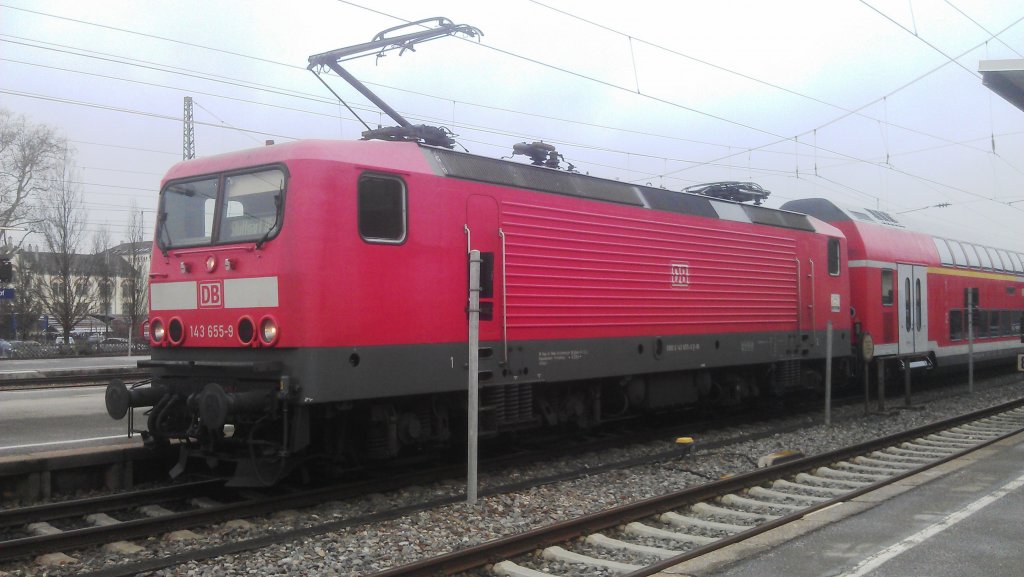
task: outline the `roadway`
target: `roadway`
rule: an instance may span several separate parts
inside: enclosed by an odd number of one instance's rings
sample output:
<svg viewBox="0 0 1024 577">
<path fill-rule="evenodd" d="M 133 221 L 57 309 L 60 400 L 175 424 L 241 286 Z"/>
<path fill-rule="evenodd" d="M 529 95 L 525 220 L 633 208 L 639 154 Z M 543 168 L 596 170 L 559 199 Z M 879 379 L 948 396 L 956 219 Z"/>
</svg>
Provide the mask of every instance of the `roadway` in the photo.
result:
<svg viewBox="0 0 1024 577">
<path fill-rule="evenodd" d="M 85 387 L 0 391 L 0 456 L 25 455 L 58 450 L 95 446 L 122 444 L 127 441 L 127 420 L 114 421 L 107 415 L 104 400 L 105 386 L 87 386 Z M 142 409 L 136 411 L 137 423 L 144 423 L 141 419 Z M 141 444 L 141 440 L 136 436 L 135 441 Z"/>
<path fill-rule="evenodd" d="M 0 390 L 0 456 L 24 455 L 93 446 L 118 445 L 127 442 L 127 420 L 114 421 L 106 413 L 104 398 L 105 386 L 85 386 L 47 389 Z M 4 382 L 27 376 L 41 376 L 47 373 L 74 371 L 90 372 L 135 367 L 137 361 L 150 358 L 146 356 L 101 357 L 81 356 L 68 358 L 9 360 L 0 361 L 0 389 Z M 142 409 L 135 412 L 137 423 L 143 424 Z M 141 444 L 141 439 L 136 435 L 131 442 Z"/>
<path fill-rule="evenodd" d="M 94 356 L 85 355 L 71 357 L 36 359 L 6 359 L 0 360 L 0 385 L 6 380 L 32 374 L 44 374 L 48 372 L 57 371 L 65 372 L 75 370 L 85 371 L 130 368 L 135 368 L 138 361 L 151 358 L 147 355 L 143 356 Z"/>
</svg>

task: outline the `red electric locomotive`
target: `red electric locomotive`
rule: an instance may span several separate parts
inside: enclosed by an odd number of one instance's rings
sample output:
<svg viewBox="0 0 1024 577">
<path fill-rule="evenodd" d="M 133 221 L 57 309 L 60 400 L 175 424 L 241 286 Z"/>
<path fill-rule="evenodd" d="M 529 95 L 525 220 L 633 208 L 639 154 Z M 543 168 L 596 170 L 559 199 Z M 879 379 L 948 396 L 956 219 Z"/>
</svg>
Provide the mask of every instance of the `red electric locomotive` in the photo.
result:
<svg viewBox="0 0 1024 577">
<path fill-rule="evenodd" d="M 899 359 L 909 367 L 953 366 L 968 363 L 968 323 L 973 320 L 974 359 L 980 361 L 1006 360 L 1024 352 L 1020 339 L 1022 318 L 1024 314 L 1024 255 L 1017 252 L 915 231 L 912 224 L 884 211 L 838 206 L 826 199 L 805 199 L 786 203 L 782 208 L 812 215 L 836 226 L 848 239 L 854 333 L 872 335 L 876 357 Z M 967 317 L 973 309 L 973 319 Z"/>
<path fill-rule="evenodd" d="M 455 152 L 451 135 L 442 128 L 412 125 L 339 66 L 341 60 L 455 34 L 477 37 L 480 30 L 438 17 L 383 32 L 367 43 L 310 57 L 310 69 L 331 69 L 382 108 L 399 126 L 366 130 L 365 141 L 303 141 L 188 161 L 171 168 L 162 185 L 151 272 L 150 317 L 152 383 L 130 388 L 113 382 L 105 394 L 109 415 L 121 419 L 134 407 L 147 407 L 147 438 L 152 444 L 181 440 L 182 468 L 190 456 L 236 464 L 237 484 L 271 484 L 304 459 L 319 458 L 346 465 L 443 445 L 462 432 L 470 354 L 478 357 L 482 435 L 561 425 L 588 427 L 607 420 L 700 403 L 722 404 L 819 385 L 826 365 L 828 328 L 832 329 L 835 363 L 849 368 L 854 336 L 874 335 L 877 353 L 923 364 L 964 357 L 964 290 L 980 305 L 978 352 L 985 357 L 1018 351 L 1010 335 L 1019 330 L 1024 263 L 1018 254 L 923 235 L 896 227 L 887 214 L 846 211 L 822 200 L 796 201 L 777 211 L 758 205 L 766 194 L 751 184 L 719 183 L 684 194 L 561 171 L 558 152 L 542 143 L 516 145 L 514 152 L 530 155 L 535 166 Z M 468 251 L 482 253 L 479 350 L 467 350 Z"/>
<path fill-rule="evenodd" d="M 151 271 L 150 320 L 153 384 L 129 389 L 115 383 L 107 389 L 107 410 L 118 419 L 132 407 L 148 407 L 148 437 L 155 442 L 180 438 L 183 454 L 239 462 L 239 483 L 273 482 L 301 457 L 320 456 L 342 461 L 387 457 L 446 441 L 462 427 L 467 379 L 467 251 L 483 253 L 480 336 L 481 432 L 485 434 L 563 424 L 586 426 L 630 414 L 703 402 L 731 403 L 751 396 L 817 384 L 823 371 L 827 322 L 833 325 L 837 356 L 848 356 L 851 321 L 845 237 L 837 228 L 805 215 L 711 197 L 635 185 L 404 142 L 358 141 L 302 141 L 187 161 L 174 166 L 163 181 Z"/>
<path fill-rule="evenodd" d="M 848 358 L 851 325 L 845 239 L 837 228 L 806 215 L 760 207 L 764 191 L 749 185 L 717 184 L 690 195 L 559 171 L 559 154 L 543 143 L 517 145 L 514 152 L 530 155 L 537 167 L 454 152 L 452 136 L 442 128 L 412 125 L 338 65 L 342 60 L 455 34 L 478 37 L 478 29 L 438 17 L 382 32 L 369 43 L 312 56 L 309 69 L 332 69 L 392 117 L 399 126 L 367 130 L 359 142 L 304 141 L 183 162 L 170 170 L 162 185 L 151 273 L 152 384 L 130 388 L 115 382 L 107 389 L 107 412 L 120 419 L 133 407 L 148 407 L 147 434 L 152 443 L 181 440 L 182 467 L 189 456 L 237 463 L 236 483 L 272 483 L 303 459 L 317 457 L 344 464 L 387 457 L 445 443 L 460 434 L 471 353 L 479 359 L 481 434 L 561 425 L 584 427 L 629 415 L 699 403 L 734 403 L 749 397 L 819 384 L 825 363 L 827 326 L 834 330 L 836 357 Z M 468 251 L 482 253 L 480 349 L 467 351 Z"/>
</svg>

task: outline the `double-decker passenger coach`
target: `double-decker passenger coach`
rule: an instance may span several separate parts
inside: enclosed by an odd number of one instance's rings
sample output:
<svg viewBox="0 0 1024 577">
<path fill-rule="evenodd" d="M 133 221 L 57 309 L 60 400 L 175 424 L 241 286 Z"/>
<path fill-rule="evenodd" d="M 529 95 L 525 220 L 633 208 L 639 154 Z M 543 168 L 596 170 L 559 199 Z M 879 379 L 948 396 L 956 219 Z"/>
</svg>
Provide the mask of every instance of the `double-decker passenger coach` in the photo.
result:
<svg viewBox="0 0 1024 577">
<path fill-rule="evenodd" d="M 783 208 L 813 215 L 834 225 L 842 231 L 849 243 L 850 276 L 855 334 L 872 335 L 876 356 L 895 359 L 909 367 L 955 366 L 968 363 L 969 347 L 977 361 L 1005 361 L 1024 351 L 1019 338 L 1024 307 L 1024 253 L 969 240 L 969 234 L 957 234 L 954 229 L 944 235 L 927 234 L 896 215 L 880 210 L 839 206 L 825 199 L 803 199 L 786 203 Z M 968 324 L 973 325 L 973 343 L 969 343 Z"/>
</svg>

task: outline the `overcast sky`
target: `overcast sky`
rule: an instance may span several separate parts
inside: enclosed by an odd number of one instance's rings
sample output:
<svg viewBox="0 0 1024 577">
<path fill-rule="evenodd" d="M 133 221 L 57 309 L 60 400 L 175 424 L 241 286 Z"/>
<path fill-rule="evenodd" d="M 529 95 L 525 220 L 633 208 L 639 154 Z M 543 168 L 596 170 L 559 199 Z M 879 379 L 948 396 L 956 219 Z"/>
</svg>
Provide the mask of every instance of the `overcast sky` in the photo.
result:
<svg viewBox="0 0 1024 577">
<path fill-rule="evenodd" d="M 675 189 L 718 180 L 752 180 L 771 190 L 770 207 L 791 199 L 821 196 L 846 204 L 899 212 L 946 236 L 1024 250 L 1024 197 L 1024 114 L 982 86 L 977 63 L 987 59 L 1020 59 L 1024 53 L 1024 4 L 1017 1 L 957 0 L 657 1 L 403 1 L 96 1 L 0 0 L 0 107 L 63 131 L 76 150 L 91 229 L 108 224 L 115 242 L 123 239 L 132 199 L 145 213 L 147 228 L 152 226 L 160 176 L 182 156 L 182 97 L 193 96 L 197 156 L 304 138 L 358 138 L 362 127 L 305 68 L 309 55 L 370 40 L 379 31 L 412 20 L 441 16 L 482 29 L 481 41 L 443 39 L 420 45 L 415 52 L 351 61 L 345 66 L 413 122 L 448 125 L 471 152 L 491 157 L 507 156 L 517 141 L 549 141 L 583 173 Z M 392 123 L 332 73 L 327 82 L 371 125 Z"/>
</svg>

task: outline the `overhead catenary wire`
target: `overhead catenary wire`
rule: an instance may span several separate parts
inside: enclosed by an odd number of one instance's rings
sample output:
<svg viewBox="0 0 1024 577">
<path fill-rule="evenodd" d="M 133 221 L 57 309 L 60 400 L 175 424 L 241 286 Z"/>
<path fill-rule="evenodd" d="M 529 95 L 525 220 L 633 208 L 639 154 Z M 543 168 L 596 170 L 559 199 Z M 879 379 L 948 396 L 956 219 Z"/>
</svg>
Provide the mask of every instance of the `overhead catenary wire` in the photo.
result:
<svg viewBox="0 0 1024 577">
<path fill-rule="evenodd" d="M 998 35 L 994 34 L 987 28 L 950 1 L 951 0 L 944 0 L 945 3 L 975 25 L 986 34 L 995 39 L 1001 44 L 1019 57 L 1024 58 L 1024 54 L 1014 48 L 1009 44 L 998 37 Z"/>
<path fill-rule="evenodd" d="M 172 42 L 183 45 L 215 51 L 239 57 L 248 58 L 262 62 L 293 68 L 299 67 L 267 59 L 252 56 L 241 53 L 178 40 L 165 37 L 86 21 L 32 10 L 24 10 L 28 12 L 40 15 L 63 19 L 82 24 L 97 26 L 103 28 L 136 35 Z M 707 115 L 723 122 L 732 123 L 751 130 L 762 132 L 769 135 L 784 138 L 771 132 L 688 107 L 649 95 L 643 95 L 649 98 L 674 106 L 679 106 L 686 110 L 700 114 Z M 545 63 L 527 58 L 508 51 L 489 47 L 505 54 L 523 59 L 544 66 L 552 67 L 562 72 L 598 82 L 605 82 L 565 69 L 561 69 Z M 343 3 L 400 21 L 407 23 L 411 21 L 374 9 L 351 2 L 338 0 Z M 724 68 L 717 67 L 752 80 L 758 80 Z M 604 83 L 609 86 L 622 89 L 616 85 L 609 83 Z M 780 87 L 766 83 L 774 87 L 784 90 Z M 10 6 L 0 3 L 4 8 Z M 672 52 L 681 56 L 686 56 L 676 52 Z M 800 94 L 795 92 L 786 90 L 794 94 Z M 637 93 L 642 94 L 637 87 Z M 21 9 L 16 7 L 10 7 L 16 9 Z M 724 147 L 729 145 L 720 145 Z M 827 104 L 823 101 L 818 101 Z"/>
<path fill-rule="evenodd" d="M 734 121 L 660 98 L 640 93 L 643 97 L 745 128 L 775 137 L 779 139 L 768 146 L 796 139 L 821 128 L 820 126 L 791 137 L 786 137 L 739 122 Z M 482 44 L 472 43 L 472 44 L 551 69 L 593 82 L 611 88 L 632 92 L 629 88 L 592 77 L 495 47 Z M 348 0 L 337 0 L 340 2 L 407 23 L 412 21 L 375 9 L 370 8 Z M 921 177 L 906 170 L 893 168 L 893 170 L 904 176 L 915 179 L 919 178 L 926 182 L 936 183 L 936 181 Z M 945 187 L 973 196 L 983 198 L 987 197 L 966 189 L 946 184 Z M 849 158 L 853 160 L 864 162 L 863 159 L 825 148 L 820 149 L 832 154 Z M 901 90 L 927 76 L 919 77 L 897 90 Z M 1003 32 L 1024 19 L 1024 16 L 1005 28 Z M 735 155 L 713 159 L 719 163 Z M 689 169 L 684 168 L 673 172 L 678 172 Z M 957 62 L 954 58 L 946 56 L 952 61 Z M 873 195 L 869 195 L 876 199 L 880 197 Z M 846 116 L 855 113 L 850 111 Z M 856 110 L 862 110 L 865 106 Z M 667 174 L 659 176 L 670 176 Z"/>
<path fill-rule="evenodd" d="M 628 154 L 627 152 L 623 151 L 621 152 L 624 154 Z M 749 155 L 749 151 L 745 153 Z M 774 153 L 777 154 L 783 154 L 781 153 Z M 858 159 L 858 161 L 860 160 L 864 160 L 862 159 Z M 726 146 L 724 145 L 718 145 L 721 146 Z M 273 61 L 271 60 L 266 60 L 269 61 Z M 739 154 L 743 154 L 744 153 L 739 153 Z M 275 64 L 279 64 L 281 63 L 277 63 Z M 488 142 L 488 146 L 490 146 L 489 144 Z M 231 51 L 226 51 L 229 52 Z M 475 106 L 474 104 L 473 106 Z M 660 158 L 659 156 L 658 158 Z"/>
<path fill-rule="evenodd" d="M 869 3 L 865 0 L 858 0 L 863 4 L 887 20 L 919 40 L 930 48 L 944 57 L 951 63 L 955 64 L 969 74 L 979 79 L 982 77 L 978 72 L 970 69 L 958 61 L 958 59 L 951 56 L 920 35 L 916 30 L 911 30 L 874 6 Z M 911 6 L 911 13 L 913 17 L 912 4 Z"/>
<path fill-rule="evenodd" d="M 253 59 L 259 61 L 287 67 L 297 69 L 298 67 L 268 59 L 256 57 L 232 51 L 224 50 L 194 43 L 181 41 L 161 36 L 155 35 L 89 22 L 83 20 L 54 15 L 32 10 L 25 10 L 31 13 L 63 19 L 82 24 L 99 26 L 99 27 L 126 33 L 173 42 L 184 45 L 221 52 L 235 56 Z M 342 1 L 346 4 L 401 21 L 408 21 L 389 14 L 351 2 Z M 752 80 L 759 81 L 756 79 L 719 67 L 720 68 Z M 782 90 L 787 90 L 769 83 L 768 84 Z M 435 98 L 444 98 L 434 96 L 426 95 Z M 685 57 L 685 55 L 675 52 L 675 53 Z M 710 66 L 715 66 L 709 63 L 704 63 Z M 800 94 L 793 91 L 787 91 L 796 94 Z M 725 147 L 729 145 L 718 145 Z M 0 6 L 6 6 L 1 3 Z M 827 104 L 823 101 L 817 101 Z"/>
</svg>

